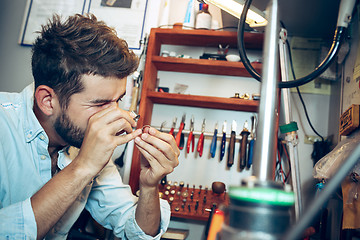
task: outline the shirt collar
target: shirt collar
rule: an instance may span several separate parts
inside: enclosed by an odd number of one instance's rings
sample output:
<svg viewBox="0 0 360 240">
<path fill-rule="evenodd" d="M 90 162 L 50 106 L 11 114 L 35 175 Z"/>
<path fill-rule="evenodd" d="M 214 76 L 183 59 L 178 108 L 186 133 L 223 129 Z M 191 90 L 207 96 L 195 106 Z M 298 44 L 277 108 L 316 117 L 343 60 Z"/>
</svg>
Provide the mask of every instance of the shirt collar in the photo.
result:
<svg viewBox="0 0 360 240">
<path fill-rule="evenodd" d="M 34 140 L 39 134 L 43 134 L 40 137 L 42 136 L 42 140 L 46 140 L 48 143 L 48 138 L 45 131 L 44 130 L 38 120 L 33 110 L 34 102 L 34 82 L 29 85 L 21 92 L 24 108 L 23 108 L 25 120 L 24 125 L 25 142 L 30 142 Z"/>
</svg>

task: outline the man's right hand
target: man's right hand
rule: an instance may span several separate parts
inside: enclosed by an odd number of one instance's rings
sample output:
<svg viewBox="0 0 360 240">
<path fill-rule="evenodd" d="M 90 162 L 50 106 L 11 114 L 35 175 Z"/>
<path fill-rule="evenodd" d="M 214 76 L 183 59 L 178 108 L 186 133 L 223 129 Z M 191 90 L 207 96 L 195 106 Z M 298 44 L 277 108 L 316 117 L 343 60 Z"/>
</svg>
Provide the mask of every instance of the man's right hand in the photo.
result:
<svg viewBox="0 0 360 240">
<path fill-rule="evenodd" d="M 133 132 L 133 127 L 136 127 L 136 123 L 133 119 L 132 113 L 121 109 L 115 105 L 113 105 L 100 111 L 93 115 L 89 120 L 85 135 L 79 154 L 75 160 L 85 164 L 84 165 L 90 173 L 96 174 L 101 171 L 103 167 L 107 164 L 111 157 L 115 148 L 130 141 L 141 134 L 143 130 L 139 129 Z"/>
</svg>

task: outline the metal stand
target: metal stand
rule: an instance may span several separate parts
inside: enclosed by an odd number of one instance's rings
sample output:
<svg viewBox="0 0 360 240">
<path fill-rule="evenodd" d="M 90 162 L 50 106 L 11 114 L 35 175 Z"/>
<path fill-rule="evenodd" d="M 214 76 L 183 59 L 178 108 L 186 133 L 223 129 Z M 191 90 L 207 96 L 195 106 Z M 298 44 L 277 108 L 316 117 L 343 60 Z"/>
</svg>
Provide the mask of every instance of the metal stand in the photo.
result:
<svg viewBox="0 0 360 240">
<path fill-rule="evenodd" d="M 298 220 L 302 211 L 301 186 L 300 178 L 299 163 L 297 147 L 298 143 L 297 131 L 286 131 L 286 141 L 289 152 L 290 163 L 291 167 L 291 181 L 293 189 L 295 196 L 295 216 L 296 220 Z M 289 80 L 288 62 L 288 54 L 286 46 L 287 32 L 283 27 L 280 32 L 279 46 L 281 77 L 283 82 Z M 287 125 L 293 123 L 292 118 L 291 105 L 290 88 L 282 88 L 283 111 L 285 118 L 285 122 Z"/>
</svg>

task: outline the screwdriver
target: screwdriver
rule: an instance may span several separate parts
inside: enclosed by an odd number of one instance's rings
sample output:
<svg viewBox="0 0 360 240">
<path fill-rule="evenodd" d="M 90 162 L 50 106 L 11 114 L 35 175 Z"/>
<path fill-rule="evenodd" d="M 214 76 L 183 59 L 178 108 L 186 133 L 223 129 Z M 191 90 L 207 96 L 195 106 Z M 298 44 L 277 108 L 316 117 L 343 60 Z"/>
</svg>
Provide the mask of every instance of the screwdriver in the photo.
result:
<svg viewBox="0 0 360 240">
<path fill-rule="evenodd" d="M 216 123 L 214 131 L 214 133 L 211 144 L 210 149 L 210 153 L 212 158 L 216 157 L 215 156 L 216 151 L 217 137 L 218 127 L 218 123 Z"/>
<path fill-rule="evenodd" d="M 235 120 L 233 120 L 232 123 L 231 128 L 231 132 L 229 145 L 228 152 L 227 166 L 230 168 L 234 163 L 234 150 L 235 146 L 236 130 L 237 125 Z"/>
<path fill-rule="evenodd" d="M 226 119 L 223 124 L 222 130 L 223 134 L 221 142 L 220 160 L 221 161 L 222 161 L 225 154 L 225 150 L 226 136 L 226 130 L 227 124 Z"/>
<path fill-rule="evenodd" d="M 251 118 L 251 129 L 250 133 L 251 139 L 249 143 L 248 151 L 248 155 L 247 168 L 248 169 L 251 167 L 253 159 L 253 150 L 255 142 L 255 126 L 256 118 L 257 117 L 253 116 Z"/>
<path fill-rule="evenodd" d="M 243 129 L 241 133 L 240 134 L 242 137 L 240 145 L 240 151 L 239 166 L 240 170 L 243 170 L 247 165 L 247 153 L 248 137 L 250 133 L 247 128 L 248 128 L 248 123 L 249 122 L 245 121 Z"/>
</svg>

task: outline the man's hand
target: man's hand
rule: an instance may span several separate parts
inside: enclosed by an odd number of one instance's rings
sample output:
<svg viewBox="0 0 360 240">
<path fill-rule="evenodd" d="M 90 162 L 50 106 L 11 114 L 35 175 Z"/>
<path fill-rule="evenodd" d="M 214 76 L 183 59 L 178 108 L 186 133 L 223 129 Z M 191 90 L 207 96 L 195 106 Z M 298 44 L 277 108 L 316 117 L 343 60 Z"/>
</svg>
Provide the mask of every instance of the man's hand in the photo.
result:
<svg viewBox="0 0 360 240">
<path fill-rule="evenodd" d="M 137 147 L 142 154 L 141 161 L 140 184 L 143 187 L 156 187 L 161 179 L 166 175 L 172 172 L 175 167 L 179 165 L 178 157 L 180 152 L 172 135 L 166 133 L 158 132 L 155 128 L 149 127 L 145 127 L 141 136 L 135 138 L 135 142 Z"/>
<path fill-rule="evenodd" d="M 152 236 L 158 235 L 160 222 L 160 205 L 158 187 L 159 182 L 162 177 L 172 172 L 175 167 L 179 164 L 178 157 L 180 152 L 172 135 L 160 132 L 151 127 L 145 127 L 142 135 L 135 138 L 135 143 L 137 147 L 142 154 L 141 159 L 140 184 L 140 194 L 135 216 L 138 225 L 144 232 Z"/>
<path fill-rule="evenodd" d="M 140 129 L 133 131 L 132 127 L 136 127 L 136 123 L 130 113 L 121 109 L 114 105 L 102 110 L 93 115 L 89 120 L 85 135 L 79 154 L 77 158 L 81 159 L 86 165 L 91 170 L 98 172 L 107 164 L 111 157 L 115 148 L 118 146 L 130 141 L 141 134 L 142 130 Z"/>
</svg>

